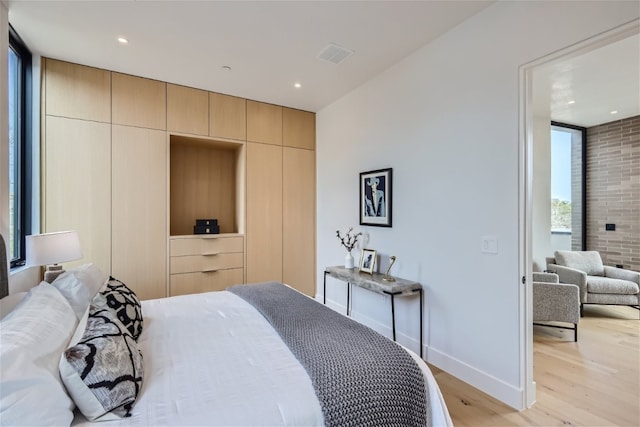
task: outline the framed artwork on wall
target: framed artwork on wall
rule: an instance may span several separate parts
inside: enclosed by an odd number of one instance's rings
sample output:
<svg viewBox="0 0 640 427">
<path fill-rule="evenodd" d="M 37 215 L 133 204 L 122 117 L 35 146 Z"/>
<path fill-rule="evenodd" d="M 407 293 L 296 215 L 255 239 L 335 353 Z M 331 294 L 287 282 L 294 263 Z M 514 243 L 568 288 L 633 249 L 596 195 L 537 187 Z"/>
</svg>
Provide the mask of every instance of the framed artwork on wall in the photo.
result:
<svg viewBox="0 0 640 427">
<path fill-rule="evenodd" d="M 360 214 L 360 225 L 367 225 L 385 227 L 392 227 L 392 168 L 383 169 L 365 172 L 360 173 L 360 204 L 359 208 Z"/>
<path fill-rule="evenodd" d="M 363 249 L 360 262 L 359 271 L 371 274 L 373 274 L 377 254 L 375 250 L 369 249 Z"/>
</svg>

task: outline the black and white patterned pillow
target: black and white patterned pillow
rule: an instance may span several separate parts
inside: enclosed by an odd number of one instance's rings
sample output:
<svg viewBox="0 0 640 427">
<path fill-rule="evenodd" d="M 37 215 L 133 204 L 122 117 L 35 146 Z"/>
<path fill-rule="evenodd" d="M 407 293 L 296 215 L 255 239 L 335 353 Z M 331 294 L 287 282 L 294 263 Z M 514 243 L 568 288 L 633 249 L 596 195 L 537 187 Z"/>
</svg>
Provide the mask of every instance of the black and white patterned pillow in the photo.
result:
<svg viewBox="0 0 640 427">
<path fill-rule="evenodd" d="M 121 281 L 114 278 L 110 277 L 104 288 L 100 293 L 104 298 L 108 307 L 109 307 L 119 320 L 128 330 L 134 339 L 137 341 L 143 329 L 143 321 L 141 305 L 135 293 Z"/>
<path fill-rule="evenodd" d="M 61 357 L 60 368 L 61 377 L 70 395 L 82 413 L 91 421 L 102 417 L 108 419 L 114 415 L 118 417 L 129 416 L 132 407 L 142 387 L 143 373 L 143 359 L 136 342 L 125 328 L 108 308 L 90 305 L 86 326 L 79 341 L 67 349 Z"/>
</svg>

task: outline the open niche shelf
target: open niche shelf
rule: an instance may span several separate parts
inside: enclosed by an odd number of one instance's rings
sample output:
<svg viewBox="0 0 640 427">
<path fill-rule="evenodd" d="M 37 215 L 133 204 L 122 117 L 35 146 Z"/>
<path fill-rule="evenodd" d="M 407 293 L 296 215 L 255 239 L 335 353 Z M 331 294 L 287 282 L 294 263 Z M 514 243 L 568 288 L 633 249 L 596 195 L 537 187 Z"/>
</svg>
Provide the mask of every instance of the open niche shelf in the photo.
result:
<svg viewBox="0 0 640 427">
<path fill-rule="evenodd" d="M 244 143 L 181 135 L 170 135 L 170 236 L 193 235 L 193 227 L 197 218 L 217 218 L 221 233 L 237 233 L 244 234 L 244 205 L 245 147 Z"/>
</svg>

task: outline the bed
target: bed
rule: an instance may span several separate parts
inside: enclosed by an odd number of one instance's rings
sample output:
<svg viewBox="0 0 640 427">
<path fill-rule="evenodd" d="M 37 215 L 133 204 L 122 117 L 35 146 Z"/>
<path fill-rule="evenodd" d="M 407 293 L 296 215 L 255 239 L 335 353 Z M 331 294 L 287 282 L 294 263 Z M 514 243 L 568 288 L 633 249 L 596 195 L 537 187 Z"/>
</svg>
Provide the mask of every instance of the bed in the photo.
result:
<svg viewBox="0 0 640 427">
<path fill-rule="evenodd" d="M 10 295 L 0 301 L 1 349 L 0 420 L 1 425 L 112 425 L 123 426 L 164 425 L 269 426 L 352 425 L 452 425 L 444 400 L 427 365 L 414 353 L 287 286 L 276 282 L 235 286 L 225 291 L 181 296 L 139 302 L 126 285 L 89 264 L 67 272 L 51 284 L 41 282 L 24 295 Z M 94 372 L 103 367 L 109 380 L 91 378 Z M 0 293 L 7 294 L 5 270 Z M 116 340 L 122 351 L 113 350 Z M 109 341 L 102 349 L 98 343 Z"/>
</svg>

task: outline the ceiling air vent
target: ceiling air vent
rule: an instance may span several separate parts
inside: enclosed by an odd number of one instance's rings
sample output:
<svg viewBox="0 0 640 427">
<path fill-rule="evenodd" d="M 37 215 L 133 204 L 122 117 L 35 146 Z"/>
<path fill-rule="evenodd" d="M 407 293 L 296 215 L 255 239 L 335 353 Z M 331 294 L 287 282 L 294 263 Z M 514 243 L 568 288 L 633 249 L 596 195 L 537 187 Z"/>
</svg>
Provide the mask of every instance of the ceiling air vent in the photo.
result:
<svg viewBox="0 0 640 427">
<path fill-rule="evenodd" d="M 329 43 L 318 55 L 318 59 L 325 61 L 330 62 L 337 65 L 341 63 L 353 54 L 354 52 L 353 50 L 347 49 L 333 43 Z"/>
</svg>

